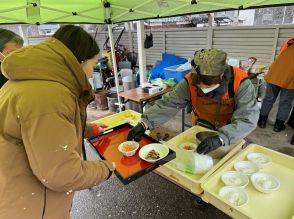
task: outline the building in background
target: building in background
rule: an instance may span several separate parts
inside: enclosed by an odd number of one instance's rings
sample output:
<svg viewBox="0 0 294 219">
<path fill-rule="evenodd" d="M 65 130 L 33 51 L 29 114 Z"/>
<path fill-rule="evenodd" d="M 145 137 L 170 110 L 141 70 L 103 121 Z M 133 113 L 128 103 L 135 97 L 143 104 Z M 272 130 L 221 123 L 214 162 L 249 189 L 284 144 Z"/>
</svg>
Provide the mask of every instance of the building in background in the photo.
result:
<svg viewBox="0 0 294 219">
<path fill-rule="evenodd" d="M 269 25 L 294 24 L 294 6 L 285 6 L 281 7 L 263 8 L 258 9 L 242 10 L 234 10 L 230 11 L 218 12 L 214 13 L 214 26 L 241 26 L 264 25 Z M 208 14 L 197 14 L 195 15 L 190 15 L 167 18 L 147 20 L 145 23 L 146 28 L 156 29 L 182 27 L 204 27 L 208 26 Z M 22 24 L 20 25 L 0 25 L 0 28 L 4 28 L 15 32 L 25 38 L 36 37 L 42 36 L 47 37 L 51 35 L 59 28 L 59 24 L 48 24 L 37 26 L 38 25 Z M 81 24 L 86 30 L 92 33 L 104 31 L 107 31 L 107 25 Z M 118 24 L 114 26 L 124 26 L 124 24 Z M 136 27 L 135 22 L 132 26 Z"/>
<path fill-rule="evenodd" d="M 288 24 L 293 24 L 294 22 L 294 6 L 284 6 L 286 7 L 267 8 L 255 9 L 255 12 L 254 25 L 269 25 Z"/>
</svg>

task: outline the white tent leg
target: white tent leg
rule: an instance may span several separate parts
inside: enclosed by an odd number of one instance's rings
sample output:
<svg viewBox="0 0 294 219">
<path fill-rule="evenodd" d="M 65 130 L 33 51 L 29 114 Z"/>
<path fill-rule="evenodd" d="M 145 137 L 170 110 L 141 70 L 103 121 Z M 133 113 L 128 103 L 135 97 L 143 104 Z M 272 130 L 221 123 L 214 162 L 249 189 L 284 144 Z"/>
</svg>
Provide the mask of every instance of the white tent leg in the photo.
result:
<svg viewBox="0 0 294 219">
<path fill-rule="evenodd" d="M 146 73 L 146 56 L 144 46 L 144 39 L 145 35 L 144 26 L 144 21 L 138 21 L 136 22 L 137 26 L 137 33 L 138 51 L 139 62 L 140 80 L 140 84 L 142 85 L 147 80 Z"/>
<path fill-rule="evenodd" d="M 27 46 L 28 44 L 28 42 L 27 37 L 25 37 L 22 25 L 20 24 L 18 25 L 19 35 L 23 38 L 24 42 L 24 46 Z"/>
<path fill-rule="evenodd" d="M 213 13 L 209 13 L 208 16 L 208 21 L 207 36 L 207 47 L 205 48 L 210 49 L 212 48 L 213 29 L 214 15 Z"/>
<path fill-rule="evenodd" d="M 131 24 L 129 21 L 127 24 L 128 28 L 128 32 L 129 44 L 129 50 L 132 54 L 133 53 L 133 49 L 134 51 L 133 46 L 133 42 L 132 33 Z"/>
<path fill-rule="evenodd" d="M 120 113 L 122 110 L 122 106 L 119 96 L 119 84 L 118 73 L 115 53 L 114 42 L 113 34 L 112 29 L 112 25 L 110 24 L 108 24 L 108 30 L 110 42 L 112 58 L 113 67 L 114 71 L 115 81 L 116 89 L 118 97 L 118 101 L 119 109 Z"/>
</svg>

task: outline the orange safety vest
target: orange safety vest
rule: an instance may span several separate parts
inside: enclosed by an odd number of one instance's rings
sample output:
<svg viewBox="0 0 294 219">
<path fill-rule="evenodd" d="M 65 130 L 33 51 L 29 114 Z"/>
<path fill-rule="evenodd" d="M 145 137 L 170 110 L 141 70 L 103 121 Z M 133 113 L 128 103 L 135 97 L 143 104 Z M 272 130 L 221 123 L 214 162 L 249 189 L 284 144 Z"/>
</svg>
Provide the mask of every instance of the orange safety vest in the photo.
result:
<svg viewBox="0 0 294 219">
<path fill-rule="evenodd" d="M 198 119 L 204 120 L 214 125 L 217 129 L 229 123 L 232 117 L 235 107 L 234 95 L 237 91 L 242 81 L 248 77 L 247 73 L 240 69 L 236 67 L 232 67 L 234 75 L 232 82 L 233 83 L 229 83 L 229 88 L 222 97 L 219 103 L 215 100 L 211 98 L 204 96 L 197 96 L 197 87 L 192 84 L 192 80 L 191 75 L 192 73 L 187 74 L 185 77 L 189 85 L 191 99 L 192 111 L 192 125 L 196 125 Z"/>
</svg>

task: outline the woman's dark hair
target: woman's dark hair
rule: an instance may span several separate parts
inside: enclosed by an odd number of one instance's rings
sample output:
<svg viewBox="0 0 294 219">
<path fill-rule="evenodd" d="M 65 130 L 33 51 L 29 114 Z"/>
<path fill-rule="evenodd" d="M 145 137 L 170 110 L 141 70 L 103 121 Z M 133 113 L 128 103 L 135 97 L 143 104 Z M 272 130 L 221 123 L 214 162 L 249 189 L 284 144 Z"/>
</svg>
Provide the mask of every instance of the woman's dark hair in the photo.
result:
<svg viewBox="0 0 294 219">
<path fill-rule="evenodd" d="M 4 29 L 0 29 L 0 52 L 2 52 L 5 48 L 6 43 L 11 42 L 15 42 L 15 43 L 20 45 L 22 46 L 24 42 L 24 40 L 17 34 L 9 30 Z"/>
<path fill-rule="evenodd" d="M 100 52 L 99 48 L 94 38 L 82 28 L 78 26 L 70 25 L 65 25 L 58 29 L 53 36 L 55 38 L 62 42 L 67 48 L 71 50 L 71 51 L 80 63 L 84 61 L 92 58 Z"/>
</svg>

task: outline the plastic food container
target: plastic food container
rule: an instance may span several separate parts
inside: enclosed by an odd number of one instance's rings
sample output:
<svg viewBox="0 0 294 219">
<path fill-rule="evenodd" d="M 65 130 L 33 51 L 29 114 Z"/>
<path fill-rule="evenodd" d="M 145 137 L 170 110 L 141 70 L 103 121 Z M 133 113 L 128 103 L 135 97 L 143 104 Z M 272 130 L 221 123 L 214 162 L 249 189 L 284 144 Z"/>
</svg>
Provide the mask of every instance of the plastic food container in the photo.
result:
<svg viewBox="0 0 294 219">
<path fill-rule="evenodd" d="M 234 169 L 237 171 L 249 176 L 253 174 L 254 173 L 259 171 L 259 167 L 254 163 L 250 161 L 239 161 L 234 164 Z"/>
<path fill-rule="evenodd" d="M 139 147 L 139 143 L 135 141 L 127 141 L 122 143 L 118 146 L 118 150 L 125 156 L 129 157 L 135 155 L 136 152 Z"/>
<path fill-rule="evenodd" d="M 280 184 L 279 180 L 275 177 L 267 173 L 263 172 L 257 172 L 259 173 L 254 173 L 251 177 L 251 181 L 254 187 L 259 191 L 265 193 L 271 193 L 278 190 L 280 188 Z"/>
<path fill-rule="evenodd" d="M 261 153 L 251 152 L 253 153 L 248 153 L 247 155 L 247 159 L 252 162 L 256 164 L 260 167 L 262 167 L 271 163 L 272 161 L 272 159 L 268 156 L 265 155 Z"/>
<path fill-rule="evenodd" d="M 139 156 L 141 159 L 151 163 L 153 163 L 164 158 L 168 155 L 169 151 L 169 148 L 166 146 L 162 144 L 156 143 L 152 144 L 150 144 L 145 146 L 141 148 L 139 152 Z M 159 158 L 157 159 L 148 159 L 146 158 L 149 152 L 153 151 L 152 150 L 156 151 L 159 155 Z"/>
<path fill-rule="evenodd" d="M 185 142 L 187 143 L 184 143 L 180 145 L 179 144 L 179 149 L 184 150 L 188 152 L 193 152 L 195 151 L 197 147 L 196 144 L 189 142 Z"/>
<path fill-rule="evenodd" d="M 232 204 L 239 207 L 247 204 L 248 202 L 248 196 L 246 192 L 242 189 L 238 187 L 230 186 L 224 186 L 226 187 L 222 187 L 219 191 L 219 196 L 226 200 Z"/>
<path fill-rule="evenodd" d="M 195 151 L 197 147 L 196 144 L 188 142 L 184 142 L 186 143 L 183 143 L 178 146 L 179 150 L 177 151 L 176 168 L 184 172 L 195 174 L 202 174 L 210 170 L 213 166 L 213 161 L 212 157 L 208 155 L 204 155 L 196 153 Z"/>
<path fill-rule="evenodd" d="M 228 171 L 224 173 L 221 178 L 224 184 L 228 186 L 234 186 L 244 188 L 249 184 L 249 179 L 246 175 L 236 171 Z"/>
</svg>

